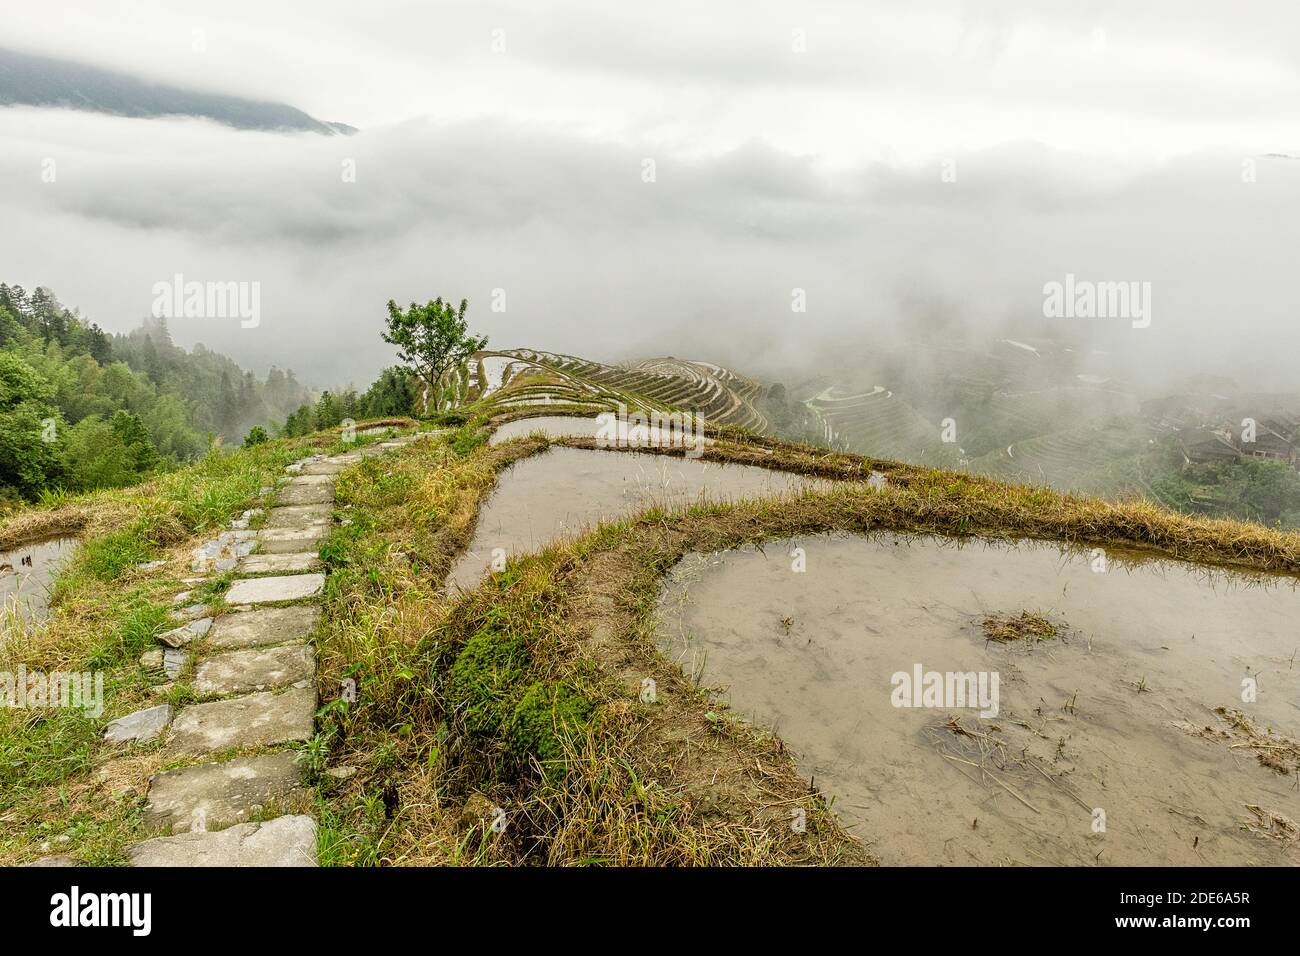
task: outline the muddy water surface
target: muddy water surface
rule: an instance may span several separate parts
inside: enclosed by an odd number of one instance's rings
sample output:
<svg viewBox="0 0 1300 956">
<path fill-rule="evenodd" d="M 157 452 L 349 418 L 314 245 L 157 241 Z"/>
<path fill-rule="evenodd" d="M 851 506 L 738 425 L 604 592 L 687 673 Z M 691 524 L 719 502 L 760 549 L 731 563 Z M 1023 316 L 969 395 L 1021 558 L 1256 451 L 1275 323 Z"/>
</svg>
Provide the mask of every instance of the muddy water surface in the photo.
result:
<svg viewBox="0 0 1300 956">
<path fill-rule="evenodd" d="M 22 618 L 29 620 L 42 620 L 48 613 L 48 590 L 63 563 L 72 555 L 78 540 L 72 537 L 56 537 L 19 545 L 8 551 L 0 552 L 0 610 L 15 609 Z"/>
<path fill-rule="evenodd" d="M 602 433 L 602 424 L 596 417 L 556 416 L 539 416 L 503 423 L 492 435 L 488 443 L 494 445 L 540 431 L 551 438 L 595 438 Z M 674 433 L 672 429 L 635 421 L 619 421 L 612 418 L 603 430 L 629 446 L 662 445 L 668 447 L 695 447 L 696 434 L 688 429 L 684 438 L 681 431 Z M 712 439 L 703 439 L 705 444 L 712 444 Z"/>
<path fill-rule="evenodd" d="M 874 538 L 818 537 L 716 555 L 690 555 L 675 569 L 660 599 L 658 634 L 663 650 L 727 698 L 737 712 L 779 732 L 851 831 L 887 864 L 1295 864 L 1300 850 L 1285 820 L 1300 821 L 1298 779 L 1261 765 L 1257 754 L 1284 756 L 1287 750 L 1258 749 L 1214 708 L 1242 712 L 1261 730 L 1300 737 L 1300 595 L 1291 579 L 1235 576 L 1171 562 L 1121 565 L 1113 559 L 1100 574 L 1089 557 L 1035 542 L 1012 546 L 891 535 Z M 918 664 L 925 671 L 999 674 L 998 716 L 985 718 L 949 700 L 934 708 L 895 707 L 895 673 L 912 674 Z M 986 641 L 981 624 L 988 614 L 1018 614 L 1023 610 L 1042 612 L 1062 629 L 1053 640 L 999 644 Z M 1259 687 L 1255 703 L 1242 702 L 1243 680 Z"/>
<path fill-rule="evenodd" d="M 700 501 L 721 501 L 789 494 L 805 488 L 829 489 L 831 482 L 749 466 L 716 464 L 690 459 L 633 452 L 583 450 L 558 447 L 521 461 L 506 470 L 482 510 L 471 546 L 454 567 L 447 583 L 463 587 L 475 587 L 489 570 L 495 556 L 509 558 L 537 551 L 563 538 L 594 528 L 600 521 L 625 517 L 655 505 L 684 506 Z"/>
<path fill-rule="evenodd" d="M 540 431 L 552 438 L 571 437 L 595 437 L 599 427 L 595 417 L 553 416 L 540 416 L 532 418 L 518 419 L 502 424 L 495 430 L 489 440 L 490 444 L 495 445 Z"/>
</svg>

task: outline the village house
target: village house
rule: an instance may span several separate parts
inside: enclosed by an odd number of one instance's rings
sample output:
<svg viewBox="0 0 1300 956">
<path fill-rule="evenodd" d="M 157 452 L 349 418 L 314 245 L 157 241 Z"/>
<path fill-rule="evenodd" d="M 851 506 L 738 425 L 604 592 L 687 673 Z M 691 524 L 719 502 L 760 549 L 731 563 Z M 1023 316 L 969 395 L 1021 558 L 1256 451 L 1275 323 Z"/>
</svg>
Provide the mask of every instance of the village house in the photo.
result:
<svg viewBox="0 0 1300 956">
<path fill-rule="evenodd" d="M 1294 466 L 1300 461 L 1300 451 L 1295 442 L 1296 423 L 1281 416 L 1261 420 L 1256 423 L 1253 442 L 1248 442 L 1240 438 L 1237 444 L 1242 454 L 1254 458 L 1282 461 Z"/>
<path fill-rule="evenodd" d="M 1216 462 L 1237 460 L 1241 454 L 1232 441 L 1230 433 L 1216 431 L 1208 429 L 1193 429 L 1181 433 L 1180 440 L 1184 461 L 1184 467 L 1191 465 L 1201 465 Z"/>
</svg>

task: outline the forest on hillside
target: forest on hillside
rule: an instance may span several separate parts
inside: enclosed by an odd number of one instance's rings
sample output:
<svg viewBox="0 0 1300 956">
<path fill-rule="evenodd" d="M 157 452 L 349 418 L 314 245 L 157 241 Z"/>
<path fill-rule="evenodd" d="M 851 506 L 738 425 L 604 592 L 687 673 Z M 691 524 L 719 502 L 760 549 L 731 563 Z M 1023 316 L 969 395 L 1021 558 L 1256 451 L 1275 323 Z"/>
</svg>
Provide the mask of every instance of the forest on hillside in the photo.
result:
<svg viewBox="0 0 1300 956">
<path fill-rule="evenodd" d="M 150 319 L 128 334 L 112 335 L 63 305 L 48 288 L 25 289 L 0 283 L 0 507 L 56 490 L 79 491 L 128 485 L 155 471 L 194 459 L 220 443 L 241 441 L 252 428 L 276 425 L 313 398 L 289 371 L 273 367 L 262 381 L 226 356 L 198 345 L 190 352 L 174 344 L 164 320 Z"/>
</svg>

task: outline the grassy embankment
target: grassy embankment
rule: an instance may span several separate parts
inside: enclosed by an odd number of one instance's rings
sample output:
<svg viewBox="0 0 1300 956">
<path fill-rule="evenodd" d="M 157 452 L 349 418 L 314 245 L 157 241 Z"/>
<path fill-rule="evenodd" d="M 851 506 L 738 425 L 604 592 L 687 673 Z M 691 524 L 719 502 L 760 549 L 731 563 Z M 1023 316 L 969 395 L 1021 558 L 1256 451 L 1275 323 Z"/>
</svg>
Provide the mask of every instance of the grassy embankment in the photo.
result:
<svg viewBox="0 0 1300 956">
<path fill-rule="evenodd" d="M 351 518 L 324 549 L 333 567 L 322 650 L 322 694 L 335 693 L 344 676 L 358 681 L 358 702 L 330 705 L 314 748 L 318 761 L 355 767 L 355 775 L 323 787 L 323 860 L 338 863 L 777 863 L 856 862 L 868 859 L 796 773 L 781 742 L 736 719 L 658 653 L 651 632 L 660 579 L 685 553 L 823 532 L 871 533 L 885 528 L 960 537 L 1039 538 L 1110 549 L 1116 561 L 1164 556 L 1255 570 L 1300 572 L 1300 537 L 1242 523 L 1206 521 L 1168 513 L 1140 501 L 1118 504 L 838 454 L 720 431 L 705 459 L 761 465 L 826 477 L 863 479 L 874 466 L 890 479 L 880 492 L 858 484 L 790 500 L 696 506 L 674 514 L 654 510 L 513 562 L 471 594 L 447 597 L 439 584 L 471 536 L 478 506 L 503 468 L 552 444 L 591 447 L 591 440 L 524 438 L 493 448 L 482 444 L 482 415 L 471 410 L 448 442 L 429 443 L 390 463 L 367 462 L 344 474 L 337 490 Z M 807 811 L 807 833 L 794 833 L 788 821 L 794 807 Z M 638 693 L 646 677 L 657 683 L 657 702 L 643 704 Z"/>
</svg>

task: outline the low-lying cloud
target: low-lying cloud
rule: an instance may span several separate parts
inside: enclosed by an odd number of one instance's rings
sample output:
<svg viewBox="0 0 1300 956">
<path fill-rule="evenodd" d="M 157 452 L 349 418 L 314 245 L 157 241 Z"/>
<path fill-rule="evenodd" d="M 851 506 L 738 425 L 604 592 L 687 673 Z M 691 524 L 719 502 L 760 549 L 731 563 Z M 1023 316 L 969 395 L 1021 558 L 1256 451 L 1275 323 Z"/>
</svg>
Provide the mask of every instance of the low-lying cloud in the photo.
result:
<svg viewBox="0 0 1300 956">
<path fill-rule="evenodd" d="M 393 356 L 379 337 L 385 301 L 467 296 L 472 320 L 499 347 L 528 346 L 612 360 L 651 354 L 693 355 L 770 373 L 809 364 L 814 357 L 924 337 L 955 343 L 1003 334 L 1055 334 L 1042 312 L 1043 285 L 1071 274 L 1095 281 L 1150 281 L 1153 319 L 1149 329 L 1095 329 L 1108 348 L 1125 352 L 1152 378 L 1243 363 L 1284 380 L 1282 364 L 1299 344 L 1289 287 L 1300 185 L 1300 163 L 1217 148 L 1156 163 L 1126 164 L 1023 142 L 972 152 L 834 169 L 755 139 L 710 158 L 691 158 L 498 118 L 448 122 L 417 120 L 369 129 L 350 139 L 240 132 L 195 120 L 129 120 L 65 111 L 0 109 L 0 200 L 7 212 L 0 250 L 4 281 L 47 285 L 110 331 L 130 329 L 150 310 L 153 286 L 178 274 L 200 281 L 260 283 L 262 317 L 256 329 L 223 319 L 175 319 L 174 337 L 227 352 L 247 366 L 288 365 L 316 385 L 366 384 Z M 495 289 L 505 290 L 505 312 L 488 309 Z M 791 311 L 795 289 L 805 290 L 807 312 Z"/>
</svg>

